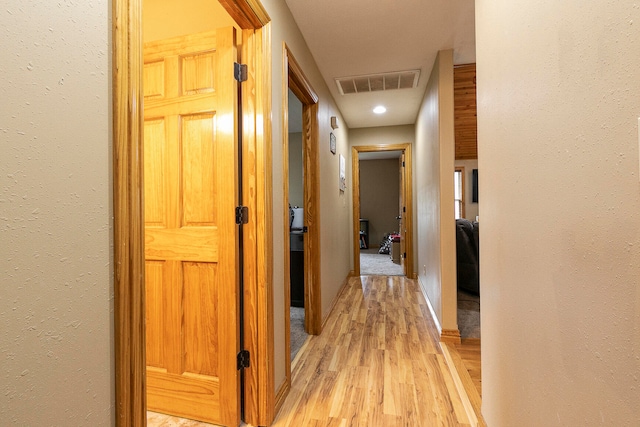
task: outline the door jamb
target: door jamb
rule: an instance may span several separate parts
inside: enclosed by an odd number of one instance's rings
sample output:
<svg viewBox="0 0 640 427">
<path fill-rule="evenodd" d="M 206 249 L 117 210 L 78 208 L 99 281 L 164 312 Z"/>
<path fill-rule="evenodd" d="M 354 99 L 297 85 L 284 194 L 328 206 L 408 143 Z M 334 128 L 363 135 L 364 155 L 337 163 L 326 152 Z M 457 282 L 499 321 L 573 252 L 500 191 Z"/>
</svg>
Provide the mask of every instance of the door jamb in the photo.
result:
<svg viewBox="0 0 640 427">
<path fill-rule="evenodd" d="M 288 89 L 290 89 L 302 103 L 303 131 L 302 139 L 304 156 L 303 163 L 305 177 L 304 182 L 304 225 L 308 227 L 307 237 L 304 242 L 305 260 L 305 329 L 310 334 L 317 335 L 321 333 L 322 325 L 320 275 L 320 199 L 318 125 L 318 96 L 310 84 L 306 76 L 287 45 L 283 42 L 283 66 L 288 78 L 283 83 L 283 139 L 286 145 L 284 154 L 288 154 L 288 136 L 286 130 L 288 126 Z M 289 224 L 288 203 L 288 190 L 284 199 L 286 220 L 285 224 Z M 286 229 L 285 250 L 289 252 L 289 233 Z M 285 273 L 285 291 L 288 291 L 288 275 Z M 288 182 L 285 178 L 284 182 L 288 189 Z M 286 252 L 284 259 L 289 259 Z"/>
<path fill-rule="evenodd" d="M 278 395 L 284 397 L 291 383 L 290 336 L 290 316 L 289 312 L 290 302 L 290 256 L 289 228 L 288 165 L 288 94 L 289 88 L 302 103 L 302 132 L 304 183 L 304 224 L 308 229 L 304 241 L 304 282 L 305 332 L 314 335 L 320 334 L 322 327 L 320 276 L 320 231 L 319 204 L 320 200 L 318 130 L 318 97 L 287 44 L 283 42 L 283 78 L 283 96 L 282 100 L 283 134 L 283 196 L 284 232 L 284 262 L 285 334 L 285 381 Z"/>
<path fill-rule="evenodd" d="M 142 16 L 142 0 L 112 0 L 113 114 L 113 199 L 114 221 L 114 338 L 116 417 L 116 426 L 146 426 L 144 251 L 143 157 Z M 253 133 L 247 139 L 243 137 L 243 151 L 255 155 L 255 169 L 250 173 L 248 167 L 242 171 L 245 186 L 254 186 L 253 194 L 245 199 L 250 215 L 245 234 L 245 305 L 247 309 L 244 316 L 245 338 L 253 348 L 251 366 L 245 374 L 245 420 L 254 425 L 267 425 L 274 419 L 272 277 L 272 212 L 270 192 L 266 191 L 271 181 L 271 83 L 270 18 L 259 0 L 219 0 L 243 30 L 243 55 L 250 62 L 249 71 L 255 90 L 243 97 L 243 127 Z"/>
<path fill-rule="evenodd" d="M 360 201 L 359 156 L 360 152 L 403 151 L 405 158 L 405 175 L 404 190 L 406 213 L 406 235 L 405 248 L 407 256 L 404 261 L 404 273 L 409 278 L 415 278 L 413 263 L 413 213 L 412 166 L 411 143 L 404 143 L 400 144 L 389 144 L 366 146 L 352 146 L 352 178 L 353 186 L 352 197 L 353 245 L 354 267 L 354 276 L 360 276 L 360 249 L 359 244 L 360 238 L 359 234 L 360 226 L 359 222 L 360 214 Z"/>
</svg>

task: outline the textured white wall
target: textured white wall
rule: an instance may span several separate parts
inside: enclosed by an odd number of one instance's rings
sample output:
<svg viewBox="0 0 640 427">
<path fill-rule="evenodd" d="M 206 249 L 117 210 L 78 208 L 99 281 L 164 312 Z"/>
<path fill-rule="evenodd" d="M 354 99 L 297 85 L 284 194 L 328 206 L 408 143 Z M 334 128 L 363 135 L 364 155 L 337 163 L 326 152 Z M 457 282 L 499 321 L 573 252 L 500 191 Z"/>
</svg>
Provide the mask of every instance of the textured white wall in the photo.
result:
<svg viewBox="0 0 640 427">
<path fill-rule="evenodd" d="M 640 190 L 638 163 L 638 118 L 640 114 L 640 4 L 636 1 L 571 2 L 509 0 L 476 2 L 479 161 L 482 208 L 481 256 L 483 413 L 490 426 L 640 426 Z"/>
<path fill-rule="evenodd" d="M 111 425 L 114 421 L 113 391 L 112 248 L 111 146 L 110 125 L 110 2 L 103 0 L 88 2 L 59 2 L 6 0 L 0 13 L 0 26 L 2 33 L 0 146 L 0 357 L 0 425 Z"/>
<path fill-rule="evenodd" d="M 455 234 L 453 181 L 454 177 L 454 147 L 453 74 L 453 56 L 451 50 L 439 52 L 430 75 L 424 99 L 416 122 L 415 177 L 416 183 L 415 190 L 417 197 L 417 214 L 418 278 L 429 300 L 442 329 L 457 329 L 456 295 Z"/>
</svg>

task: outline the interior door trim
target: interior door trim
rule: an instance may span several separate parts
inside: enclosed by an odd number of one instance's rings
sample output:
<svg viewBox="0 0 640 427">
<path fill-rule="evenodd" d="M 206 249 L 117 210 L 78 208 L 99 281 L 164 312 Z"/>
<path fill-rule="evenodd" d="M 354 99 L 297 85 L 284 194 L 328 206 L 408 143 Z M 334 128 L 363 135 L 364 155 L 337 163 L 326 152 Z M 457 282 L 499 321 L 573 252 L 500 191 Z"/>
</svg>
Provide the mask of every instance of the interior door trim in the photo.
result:
<svg viewBox="0 0 640 427">
<path fill-rule="evenodd" d="M 413 207 L 412 164 L 411 143 L 403 143 L 399 144 L 387 144 L 367 146 L 352 146 L 352 178 L 353 186 L 352 197 L 353 245 L 354 267 L 354 275 L 360 276 L 360 249 L 359 244 L 360 238 L 359 234 L 360 226 L 360 205 L 359 152 L 365 152 L 398 151 L 403 151 L 405 159 L 405 179 L 403 184 L 404 190 L 406 213 L 406 230 L 407 228 L 405 247 L 406 253 L 404 273 L 408 278 L 415 278 L 413 262 Z"/>
<path fill-rule="evenodd" d="M 142 17 L 142 0 L 112 0 L 112 67 L 113 137 L 114 288 L 114 337 L 116 420 L 116 426 L 146 426 L 144 254 L 143 156 Z M 271 123 L 270 20 L 260 0 L 220 0 L 223 6 L 243 29 L 254 31 L 242 35 L 253 35 L 253 49 L 245 51 L 255 58 L 250 72 L 255 80 L 255 93 L 249 98 L 243 98 L 243 120 L 255 124 L 253 137 L 243 141 L 256 155 L 254 178 L 257 192 L 244 203 L 256 214 L 247 226 L 255 228 L 248 248 L 245 240 L 245 249 L 257 256 L 248 256 L 251 281 L 246 283 L 245 304 L 255 308 L 245 312 L 244 322 L 256 352 L 246 376 L 245 389 L 245 420 L 252 425 L 268 425 L 274 418 L 272 275 L 271 225 L 272 219 L 271 199 L 266 189 L 270 183 L 271 171 Z"/>
<path fill-rule="evenodd" d="M 304 180 L 304 224 L 308 229 L 304 241 L 305 261 L 305 328 L 307 333 L 315 335 L 320 334 L 322 326 L 320 275 L 321 256 L 320 247 L 320 204 L 319 153 L 318 98 L 302 69 L 285 42 L 283 46 L 283 59 L 287 77 L 283 91 L 283 112 L 288 110 L 288 90 L 289 88 L 302 103 L 302 132 Z M 284 211 L 288 222 L 288 192 L 285 191 L 285 207 Z M 287 131 L 283 132 L 286 143 L 284 155 L 288 156 L 288 136 Z M 283 129 L 288 129 L 288 114 L 283 114 Z M 286 229 L 285 247 L 288 253 L 289 233 Z M 288 179 L 284 181 L 288 189 Z M 288 259 L 287 252 L 284 259 Z M 290 288 L 285 284 L 287 290 Z"/>
<path fill-rule="evenodd" d="M 314 335 L 320 334 L 322 327 L 321 292 L 320 281 L 320 201 L 319 156 L 318 96 L 287 45 L 283 42 L 283 81 L 282 114 L 283 144 L 283 200 L 282 214 L 285 226 L 283 231 L 284 267 L 284 285 L 285 313 L 283 313 L 285 321 L 285 380 L 277 392 L 279 398 L 276 403 L 276 408 L 281 405 L 291 386 L 290 336 L 290 280 L 289 273 L 290 269 L 289 216 L 288 153 L 289 148 L 288 133 L 288 89 L 302 102 L 302 131 L 304 182 L 303 186 L 304 198 L 304 224 L 308 229 L 304 239 L 304 282 L 305 329 L 307 333 Z"/>
</svg>

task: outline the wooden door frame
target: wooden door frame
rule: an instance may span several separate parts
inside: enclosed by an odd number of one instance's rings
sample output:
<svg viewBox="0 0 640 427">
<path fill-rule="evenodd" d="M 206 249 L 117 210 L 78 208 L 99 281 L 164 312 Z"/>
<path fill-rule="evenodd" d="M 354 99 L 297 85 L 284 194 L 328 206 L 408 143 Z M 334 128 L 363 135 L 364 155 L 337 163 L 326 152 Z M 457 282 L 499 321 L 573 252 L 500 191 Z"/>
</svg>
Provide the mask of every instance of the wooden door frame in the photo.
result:
<svg viewBox="0 0 640 427">
<path fill-rule="evenodd" d="M 146 426 L 144 251 L 143 155 L 142 18 L 142 0 L 112 0 L 113 120 L 114 288 L 114 334 L 116 426 Z M 269 189 L 271 181 L 271 45 L 270 18 L 259 0 L 218 0 L 243 30 L 242 57 L 248 66 L 249 76 L 242 98 L 243 196 L 245 205 L 249 207 L 249 222 L 244 229 L 244 324 L 245 348 L 251 351 L 251 367 L 245 370 L 245 421 L 254 425 L 267 425 L 273 420 L 275 407 L 273 349 L 272 234 L 272 203 Z"/>
<path fill-rule="evenodd" d="M 360 238 L 359 234 L 360 226 L 359 222 L 360 216 L 360 204 L 359 153 L 366 152 L 403 151 L 405 158 L 405 179 L 403 184 L 406 210 L 406 227 L 407 231 L 406 236 L 405 247 L 407 255 L 404 261 L 404 272 L 407 277 L 411 278 L 415 278 L 413 263 L 413 215 L 412 154 L 410 142 L 401 144 L 387 144 L 367 146 L 352 146 L 352 179 L 353 185 L 352 196 L 353 245 L 354 267 L 354 275 L 360 276 L 360 249 L 359 244 Z"/>
<path fill-rule="evenodd" d="M 289 224 L 288 157 L 289 146 L 288 135 L 288 94 L 289 88 L 302 104 L 302 132 L 304 183 L 304 224 L 308 229 L 304 239 L 304 282 L 305 329 L 308 334 L 318 335 L 321 331 L 322 322 L 320 278 L 320 207 L 319 155 L 318 96 L 288 46 L 283 42 L 283 95 L 282 99 L 283 135 L 283 210 L 285 224 Z M 285 352 L 290 355 L 290 317 L 289 313 L 290 301 L 290 279 L 289 275 L 290 259 L 289 228 L 285 226 L 284 246 L 285 274 L 284 280 L 285 294 Z M 290 358 L 287 358 L 286 383 L 290 384 Z"/>
<path fill-rule="evenodd" d="M 290 89 L 302 104 L 302 139 L 303 161 L 303 193 L 304 225 L 308 230 L 304 238 L 304 288 L 305 330 L 308 334 L 319 335 L 322 329 L 322 320 L 320 280 L 320 209 L 319 152 L 318 97 L 288 46 L 283 42 L 282 112 L 283 204 L 282 210 L 284 223 L 283 231 L 284 291 L 285 347 L 285 380 L 276 392 L 276 407 L 280 408 L 291 388 L 291 373 L 290 300 L 290 234 L 289 225 L 290 221 L 289 204 L 289 140 L 288 136 L 289 122 L 288 115 L 289 109 L 288 94 Z"/>
</svg>

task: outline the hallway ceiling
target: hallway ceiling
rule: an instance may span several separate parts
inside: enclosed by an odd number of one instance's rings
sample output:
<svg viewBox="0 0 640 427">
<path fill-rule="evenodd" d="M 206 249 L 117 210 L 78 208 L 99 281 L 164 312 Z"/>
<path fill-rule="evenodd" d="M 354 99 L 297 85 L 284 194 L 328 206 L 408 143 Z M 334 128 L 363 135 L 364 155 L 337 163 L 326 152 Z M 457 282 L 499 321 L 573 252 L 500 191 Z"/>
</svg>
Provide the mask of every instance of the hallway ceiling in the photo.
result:
<svg viewBox="0 0 640 427">
<path fill-rule="evenodd" d="M 286 0 L 288 5 L 325 80 L 349 128 L 414 124 L 424 95 L 428 78 L 438 51 L 452 48 L 454 52 L 454 64 L 475 63 L 474 0 L 325 0 L 321 1 L 303 0 Z M 338 89 L 335 78 L 413 70 L 421 70 L 417 87 L 410 89 L 401 89 L 342 95 Z M 376 115 L 371 110 L 378 105 L 383 105 L 388 109 L 384 115 Z"/>
</svg>

